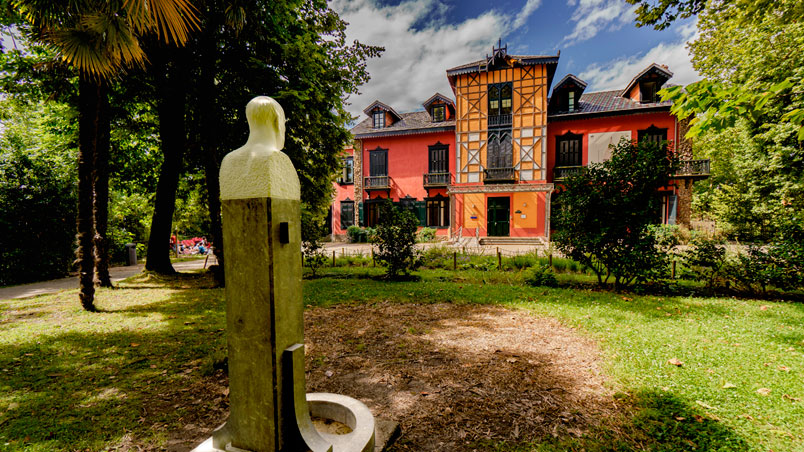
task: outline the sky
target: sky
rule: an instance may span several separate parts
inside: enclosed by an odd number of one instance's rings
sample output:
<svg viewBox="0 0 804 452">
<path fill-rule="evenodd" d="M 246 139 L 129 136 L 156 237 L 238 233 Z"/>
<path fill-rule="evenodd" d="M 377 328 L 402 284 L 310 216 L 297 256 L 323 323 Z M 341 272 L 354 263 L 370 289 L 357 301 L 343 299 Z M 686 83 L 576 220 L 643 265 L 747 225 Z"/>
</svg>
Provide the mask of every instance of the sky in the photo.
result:
<svg viewBox="0 0 804 452">
<path fill-rule="evenodd" d="M 347 39 L 386 48 L 380 58 L 370 60 L 367 67 L 372 79 L 360 88 L 360 94 L 349 97 L 348 111 L 362 120 L 366 117 L 361 111 L 375 100 L 383 101 L 400 113 L 423 109 L 421 104 L 438 91 L 454 99 L 446 75 L 446 69 L 485 58 L 500 39 L 511 55 L 555 55 L 561 51 L 554 82 L 558 82 L 564 75 L 572 73 L 588 83 L 586 92 L 622 89 L 640 71 L 652 63 L 667 65 L 674 74 L 669 83 L 687 84 L 700 79 L 691 63 L 686 44 L 697 36 L 694 19 L 679 21 L 666 30 L 656 31 L 649 27 L 637 28 L 634 23 L 634 7 L 623 0 L 496 0 L 491 2 L 476 0 L 332 0 L 330 5 L 348 24 Z"/>
</svg>

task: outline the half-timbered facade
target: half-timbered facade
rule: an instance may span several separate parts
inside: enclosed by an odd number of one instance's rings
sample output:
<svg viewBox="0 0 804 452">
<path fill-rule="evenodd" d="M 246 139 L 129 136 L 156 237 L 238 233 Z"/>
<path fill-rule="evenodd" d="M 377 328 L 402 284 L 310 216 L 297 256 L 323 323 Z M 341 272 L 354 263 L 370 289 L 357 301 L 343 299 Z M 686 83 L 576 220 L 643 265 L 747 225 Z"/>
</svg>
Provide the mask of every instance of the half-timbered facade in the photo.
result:
<svg viewBox="0 0 804 452">
<path fill-rule="evenodd" d="M 343 179 L 339 182 L 333 207 L 333 234 L 341 235 L 349 225 L 374 226 L 378 219 L 378 203 L 387 198 L 417 213 L 422 226 L 438 227 L 438 233 L 454 238 L 473 237 L 488 241 L 528 241 L 549 239 L 551 198 L 557 184 L 574 171 L 610 158 L 611 146 L 622 140 L 670 142 L 683 161 L 671 185 L 656 193 L 663 198 L 663 212 L 657 212 L 657 222 L 689 224 L 692 181 L 708 177 L 708 161 L 693 161 L 690 143 L 683 139 L 688 123 L 678 121 L 670 112 L 670 102 L 661 102 L 656 93 L 673 76 L 667 67 L 653 64 L 638 74 L 621 90 L 586 93 L 586 83 L 570 73 L 552 86 L 560 55 L 508 55 L 506 47 L 498 46 L 484 59 L 446 70 L 455 100 L 438 92 L 422 104 L 423 111 L 398 114 L 392 107 L 377 100 L 365 109 L 366 118 L 353 129 L 354 147 L 346 151 Z"/>
</svg>

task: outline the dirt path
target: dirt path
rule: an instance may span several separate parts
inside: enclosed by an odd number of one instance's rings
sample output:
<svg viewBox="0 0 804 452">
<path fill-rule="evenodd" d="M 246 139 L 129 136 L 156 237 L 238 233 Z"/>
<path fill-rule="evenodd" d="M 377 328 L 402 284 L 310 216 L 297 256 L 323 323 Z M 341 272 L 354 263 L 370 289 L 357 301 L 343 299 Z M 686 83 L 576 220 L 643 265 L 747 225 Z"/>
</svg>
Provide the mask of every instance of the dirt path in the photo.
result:
<svg viewBox="0 0 804 452">
<path fill-rule="evenodd" d="M 460 451 L 483 450 L 482 444 L 500 441 L 522 442 L 552 435 L 580 435 L 589 427 L 597 423 L 613 410 L 599 365 L 599 352 L 595 343 L 551 319 L 537 318 L 525 312 L 485 306 L 382 304 L 378 306 L 346 306 L 308 310 L 305 317 L 308 390 L 346 394 L 364 401 L 376 416 L 393 419 L 401 424 L 402 436 L 394 451 Z"/>
<path fill-rule="evenodd" d="M 21 299 L 78 288 L 78 280 L 76 276 L 72 276 L 64 278 L 15 286 L 0 288 L 0 300 Z M 110 268 L 110 275 L 113 283 L 130 277 L 140 273 L 144 267 L 143 263 L 133 266 L 114 267 Z M 204 259 L 198 259 L 187 261 L 174 263 L 173 265 L 177 272 L 185 272 L 198 270 L 203 268 L 204 263 Z"/>
</svg>

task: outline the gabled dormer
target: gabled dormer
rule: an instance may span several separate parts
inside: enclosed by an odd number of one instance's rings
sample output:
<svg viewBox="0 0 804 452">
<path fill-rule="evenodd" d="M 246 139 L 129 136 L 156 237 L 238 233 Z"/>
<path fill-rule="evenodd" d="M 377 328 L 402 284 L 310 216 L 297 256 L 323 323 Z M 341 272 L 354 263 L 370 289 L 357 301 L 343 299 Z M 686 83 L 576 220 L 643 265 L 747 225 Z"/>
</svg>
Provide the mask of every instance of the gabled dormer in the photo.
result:
<svg viewBox="0 0 804 452">
<path fill-rule="evenodd" d="M 570 113 L 580 111 L 580 98 L 588 84 L 572 74 L 568 74 L 554 86 L 552 95 L 550 99 L 549 110 L 554 113 Z"/>
<path fill-rule="evenodd" d="M 455 106 L 453 101 L 449 98 L 439 93 L 437 93 L 423 103 L 423 106 L 430 116 L 432 122 L 440 122 L 447 121 L 455 117 Z"/>
<path fill-rule="evenodd" d="M 642 103 L 652 103 L 661 102 L 661 98 L 657 93 L 662 87 L 673 75 L 666 66 L 654 63 L 635 76 L 622 92 L 621 96 Z"/>
<path fill-rule="evenodd" d="M 363 111 L 372 121 L 373 129 L 380 129 L 388 127 L 401 119 L 401 116 L 391 107 L 377 100 L 376 100 Z"/>
</svg>

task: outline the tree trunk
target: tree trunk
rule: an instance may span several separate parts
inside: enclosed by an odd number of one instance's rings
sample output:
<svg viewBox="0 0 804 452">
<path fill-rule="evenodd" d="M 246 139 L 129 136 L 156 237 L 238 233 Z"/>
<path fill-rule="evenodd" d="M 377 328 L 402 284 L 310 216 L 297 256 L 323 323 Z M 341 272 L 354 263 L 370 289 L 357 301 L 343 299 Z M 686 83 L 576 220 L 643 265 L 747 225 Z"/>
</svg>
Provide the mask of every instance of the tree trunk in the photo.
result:
<svg viewBox="0 0 804 452">
<path fill-rule="evenodd" d="M 215 84 L 216 64 L 218 56 L 214 34 L 218 27 L 216 14 L 210 12 L 207 16 L 208 22 L 200 39 L 200 73 L 197 106 L 202 115 L 200 123 L 200 146 L 203 158 L 208 199 L 208 206 L 211 230 L 209 239 L 213 244 L 218 266 L 213 274 L 218 285 L 224 286 L 224 247 L 222 229 L 219 178 L 219 173 L 221 158 L 219 151 L 221 140 L 216 123 L 220 117 L 217 101 L 218 90 Z"/>
<path fill-rule="evenodd" d="M 185 111 L 187 75 L 186 51 L 182 49 L 160 47 L 154 53 L 154 60 L 153 70 L 158 99 L 159 128 L 164 158 L 159 177 L 148 245 L 146 269 L 157 273 L 172 274 L 176 272 L 170 261 L 170 240 L 176 195 L 186 143 Z"/>
<path fill-rule="evenodd" d="M 78 167 L 78 201 L 76 262 L 79 266 L 79 298 L 84 309 L 88 311 L 96 311 L 94 304 L 94 263 L 93 240 L 94 236 L 93 205 L 93 169 L 98 137 L 98 129 L 100 106 L 100 85 L 96 82 L 81 76 L 79 82 L 79 144 Z"/>
<path fill-rule="evenodd" d="M 102 82 L 99 89 L 99 101 L 97 146 L 94 157 L 94 225 L 95 229 L 94 240 L 94 247 L 95 269 L 99 287 L 113 287 L 109 273 L 109 242 L 107 233 L 108 227 L 109 183 L 110 126 L 110 109 L 108 93 L 108 86 L 107 82 Z"/>
</svg>

